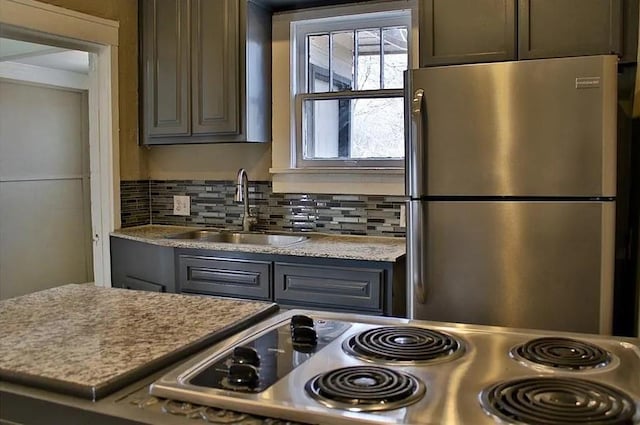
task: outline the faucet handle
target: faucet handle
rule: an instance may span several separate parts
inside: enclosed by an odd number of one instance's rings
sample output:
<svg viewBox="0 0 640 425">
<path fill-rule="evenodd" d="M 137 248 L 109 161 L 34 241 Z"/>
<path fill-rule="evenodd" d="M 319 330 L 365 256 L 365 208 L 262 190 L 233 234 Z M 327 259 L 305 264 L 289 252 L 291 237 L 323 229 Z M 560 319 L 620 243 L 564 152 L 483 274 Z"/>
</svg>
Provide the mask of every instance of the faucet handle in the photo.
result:
<svg viewBox="0 0 640 425">
<path fill-rule="evenodd" d="M 256 216 L 249 214 L 245 214 L 243 217 L 243 231 L 247 232 L 251 231 L 253 226 L 257 224 L 258 221 Z"/>
</svg>

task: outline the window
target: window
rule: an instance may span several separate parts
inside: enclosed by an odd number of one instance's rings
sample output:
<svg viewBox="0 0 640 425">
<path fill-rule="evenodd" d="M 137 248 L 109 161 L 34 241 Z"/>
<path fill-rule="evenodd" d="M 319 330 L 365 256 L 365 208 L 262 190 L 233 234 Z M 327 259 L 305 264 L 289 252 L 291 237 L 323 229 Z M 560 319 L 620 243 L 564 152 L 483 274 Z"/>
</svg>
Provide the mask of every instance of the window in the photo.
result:
<svg viewBox="0 0 640 425">
<path fill-rule="evenodd" d="M 343 194 L 404 195 L 404 130 L 403 69 L 417 67 L 418 0 L 384 0 L 298 10 L 274 14 L 272 18 L 272 115 L 271 174 L 274 193 L 320 193 Z"/>
<path fill-rule="evenodd" d="M 403 73 L 409 65 L 410 11 L 389 11 L 384 13 L 368 13 L 345 17 L 323 18 L 293 22 L 297 61 L 292 62 L 296 81 L 293 85 L 295 100 L 295 166 L 299 168 L 316 167 L 402 167 L 404 155 L 404 124 Z"/>
</svg>

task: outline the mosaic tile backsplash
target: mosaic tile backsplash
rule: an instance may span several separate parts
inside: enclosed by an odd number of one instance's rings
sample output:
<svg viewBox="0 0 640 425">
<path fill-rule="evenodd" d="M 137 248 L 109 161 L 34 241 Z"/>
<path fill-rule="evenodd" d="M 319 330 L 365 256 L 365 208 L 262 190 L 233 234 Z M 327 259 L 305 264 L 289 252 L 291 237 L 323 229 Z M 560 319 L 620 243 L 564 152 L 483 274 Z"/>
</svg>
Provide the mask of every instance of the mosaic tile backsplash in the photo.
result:
<svg viewBox="0 0 640 425">
<path fill-rule="evenodd" d="M 121 219 L 122 227 L 129 227 L 147 224 L 150 224 L 150 197 L 149 188 L 150 190 L 149 180 L 138 180 L 136 181 L 121 181 L 120 187 L 121 207 Z"/>
<path fill-rule="evenodd" d="M 404 237 L 406 228 L 400 226 L 400 206 L 404 204 L 403 197 L 360 195 L 296 194 L 273 193 L 270 181 L 250 181 L 249 186 L 249 201 L 251 212 L 258 220 L 255 230 L 307 232 L 312 231 L 343 234 Z M 204 181 L 182 180 L 161 181 L 153 180 L 146 182 L 150 200 L 147 208 L 143 202 L 134 202 L 135 195 L 144 192 L 144 182 L 122 182 L 121 188 L 122 200 L 122 228 L 143 224 L 155 224 L 222 227 L 241 230 L 243 206 L 234 201 L 235 181 Z M 187 195 L 191 197 L 191 216 L 173 216 L 173 195 Z M 146 223 L 139 222 L 144 213 L 134 208 L 146 208 L 147 219 Z M 138 186 L 137 192 L 132 186 Z"/>
</svg>

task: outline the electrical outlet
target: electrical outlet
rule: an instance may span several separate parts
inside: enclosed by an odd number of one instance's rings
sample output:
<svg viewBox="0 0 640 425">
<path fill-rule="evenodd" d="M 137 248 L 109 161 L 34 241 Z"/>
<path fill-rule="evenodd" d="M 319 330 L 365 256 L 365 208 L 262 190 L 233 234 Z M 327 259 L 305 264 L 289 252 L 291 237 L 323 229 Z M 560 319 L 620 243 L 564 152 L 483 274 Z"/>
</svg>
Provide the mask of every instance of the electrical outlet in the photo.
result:
<svg viewBox="0 0 640 425">
<path fill-rule="evenodd" d="M 190 196 L 173 196 L 173 214 L 180 216 L 190 216 Z"/>
<path fill-rule="evenodd" d="M 406 227 L 406 207 L 405 205 L 401 205 L 400 208 L 400 213 L 399 226 L 402 227 Z"/>
</svg>

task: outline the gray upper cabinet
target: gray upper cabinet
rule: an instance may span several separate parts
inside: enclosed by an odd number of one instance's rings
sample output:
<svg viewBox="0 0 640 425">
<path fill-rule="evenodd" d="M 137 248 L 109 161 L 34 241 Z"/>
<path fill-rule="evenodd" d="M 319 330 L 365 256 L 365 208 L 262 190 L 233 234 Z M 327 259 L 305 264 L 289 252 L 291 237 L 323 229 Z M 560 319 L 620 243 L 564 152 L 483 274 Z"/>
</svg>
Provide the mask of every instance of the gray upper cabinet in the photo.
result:
<svg viewBox="0 0 640 425">
<path fill-rule="evenodd" d="M 623 0 L 623 46 L 622 44 L 623 55 L 621 59 L 621 63 L 637 63 L 638 42 L 639 10 L 640 7 L 639 0 Z"/>
<path fill-rule="evenodd" d="M 638 0 L 419 0 L 420 24 L 420 66 L 431 66 L 526 59 L 607 54 L 619 54 L 622 63 L 636 61 L 638 25 Z"/>
<path fill-rule="evenodd" d="M 498 61 L 516 60 L 515 17 L 515 0 L 423 0 L 419 3 L 420 23 L 420 66 L 428 66 Z"/>
<path fill-rule="evenodd" d="M 527 59 L 600 54 L 622 54 L 622 40 L 623 0 L 518 0 L 518 58 Z"/>
<path fill-rule="evenodd" d="M 190 126 L 189 45 L 189 2 L 185 0 L 178 1 L 172 0 L 141 0 L 143 32 L 141 34 L 143 49 L 142 53 L 144 86 L 143 109 L 146 134 L 149 136 L 190 135 Z"/>
<path fill-rule="evenodd" d="M 141 15 L 142 83 L 143 97 L 142 114 L 144 118 L 142 143 L 148 145 L 163 144 L 234 142 L 263 142 L 271 140 L 271 17 L 268 11 L 250 0 L 140 0 Z"/>
<path fill-rule="evenodd" d="M 239 71 L 238 16 L 237 1 L 192 0 L 192 99 L 192 132 L 196 134 L 218 133 L 239 134 L 239 117 L 238 98 L 240 91 L 238 83 Z"/>
</svg>

